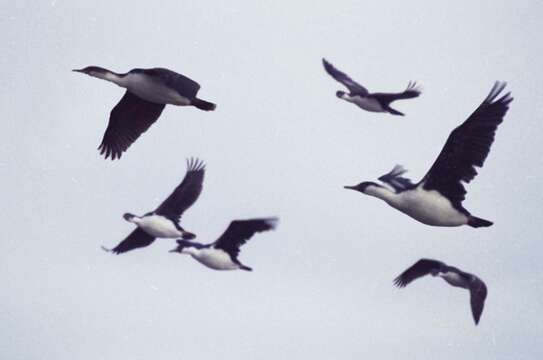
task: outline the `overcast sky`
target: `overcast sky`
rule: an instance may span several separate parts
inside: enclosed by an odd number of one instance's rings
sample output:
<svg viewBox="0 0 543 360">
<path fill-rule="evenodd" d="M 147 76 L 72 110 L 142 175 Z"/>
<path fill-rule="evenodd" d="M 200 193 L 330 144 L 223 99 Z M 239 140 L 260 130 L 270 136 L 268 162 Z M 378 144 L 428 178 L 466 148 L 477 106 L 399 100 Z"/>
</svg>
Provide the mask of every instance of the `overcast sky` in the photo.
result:
<svg viewBox="0 0 543 360">
<path fill-rule="evenodd" d="M 180 359 L 441 359 L 535 359 L 543 357 L 543 271 L 541 234 L 542 214 L 542 83 L 543 44 L 540 40 L 543 3 L 536 1 L 324 1 L 175 1 L 161 2 L 51 0 L 2 2 L 0 20 L 2 42 L 0 99 L 4 128 L 0 135 L 0 170 L 2 189 L 0 260 L 0 358 L 13 360 Z M 341 188 L 365 180 L 373 180 L 401 163 L 417 181 L 433 162 L 451 130 L 465 120 L 486 96 L 495 80 L 506 80 L 514 99 L 481 174 L 469 185 L 465 207 L 476 215 L 496 222 L 491 228 L 436 228 L 425 226 L 373 199 Z M 114 246 L 134 228 L 121 217 L 125 211 L 141 214 L 154 209 L 183 178 L 186 157 L 197 156 L 208 164 L 201 198 L 183 217 L 183 227 L 196 233 L 200 242 L 214 242 L 231 220 L 262 216 L 280 216 L 278 230 L 256 236 L 241 250 L 240 261 L 254 268 L 253 273 L 211 271 L 188 257 L 168 253 L 175 241 L 162 239 L 147 248 L 116 256 L 101 251 L 100 246 Z M 218 104 L 216 112 L 167 106 L 159 121 L 130 148 L 120 161 L 105 161 L 97 151 L 110 111 L 124 92 L 114 85 L 69 70 L 95 64 L 121 73 L 137 67 L 168 67 L 201 83 L 200 97 Z M 484 278 L 490 290 L 479 327 L 473 326 L 468 293 L 428 277 L 400 291 L 392 286 L 393 278 L 421 257 L 436 258 Z M 373 91 L 401 91 L 411 79 L 421 81 L 424 91 L 420 98 L 395 103 L 405 117 L 367 113 L 334 97 L 340 86 L 321 67 L 323 56 Z"/>
</svg>

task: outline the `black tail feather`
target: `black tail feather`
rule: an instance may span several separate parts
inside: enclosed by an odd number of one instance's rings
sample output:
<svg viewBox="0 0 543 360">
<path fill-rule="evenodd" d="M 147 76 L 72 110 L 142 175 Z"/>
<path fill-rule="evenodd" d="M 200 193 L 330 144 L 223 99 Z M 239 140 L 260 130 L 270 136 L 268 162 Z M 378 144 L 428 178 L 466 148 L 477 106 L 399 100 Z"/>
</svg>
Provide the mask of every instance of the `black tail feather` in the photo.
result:
<svg viewBox="0 0 543 360">
<path fill-rule="evenodd" d="M 468 220 L 468 225 L 475 228 L 484 227 L 488 227 L 494 224 L 493 223 L 493 222 L 483 219 L 474 216 L 470 216 Z"/>
<path fill-rule="evenodd" d="M 211 111 L 215 110 L 216 106 L 216 104 L 203 100 L 196 98 L 195 98 L 191 100 L 191 104 L 199 109 L 206 111 Z"/>
<path fill-rule="evenodd" d="M 389 106 L 386 109 L 388 112 L 395 115 L 404 116 L 404 113 L 402 113 L 394 109 Z"/>
<path fill-rule="evenodd" d="M 240 264 L 239 268 L 242 270 L 249 271 L 253 271 L 252 268 L 249 267 L 244 265 Z"/>
</svg>

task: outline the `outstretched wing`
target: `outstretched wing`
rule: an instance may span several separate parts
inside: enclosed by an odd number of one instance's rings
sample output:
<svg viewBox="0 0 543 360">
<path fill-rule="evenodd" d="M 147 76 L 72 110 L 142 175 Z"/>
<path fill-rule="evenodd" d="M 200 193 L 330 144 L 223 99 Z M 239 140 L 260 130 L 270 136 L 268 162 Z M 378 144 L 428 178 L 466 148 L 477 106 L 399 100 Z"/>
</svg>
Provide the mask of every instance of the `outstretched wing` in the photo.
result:
<svg viewBox="0 0 543 360">
<path fill-rule="evenodd" d="M 191 159 L 187 161 L 187 170 L 184 178 L 182 181 L 170 195 L 155 211 L 156 214 L 162 215 L 178 222 L 180 219 L 183 212 L 193 205 L 201 193 L 205 170 L 205 166 L 203 162 L 197 159 Z"/>
<path fill-rule="evenodd" d="M 123 152 L 127 150 L 133 142 L 153 124 L 159 117 L 166 104 L 158 104 L 146 101 L 127 91 L 116 106 L 111 110 L 108 126 L 105 132 L 101 143 L 98 149 L 101 155 L 105 155 L 106 160 L 109 156 L 113 160 L 120 158 Z"/>
<path fill-rule="evenodd" d="M 398 287 L 404 287 L 416 279 L 424 276 L 430 274 L 432 270 L 439 271 L 440 268 L 445 265 L 443 262 L 435 260 L 429 259 L 421 259 L 401 274 L 394 280 L 394 284 Z"/>
<path fill-rule="evenodd" d="M 412 183 L 410 179 L 405 178 L 401 176 L 408 171 L 400 165 L 396 165 L 390 172 L 378 178 L 381 181 L 390 185 L 394 189 L 396 193 L 399 193 L 406 190 L 414 188 L 415 184 Z"/>
<path fill-rule="evenodd" d="M 368 95 L 368 90 L 363 86 L 353 80 L 347 75 L 336 68 L 330 63 L 325 59 L 323 57 L 322 61 L 326 72 L 330 75 L 336 80 L 341 83 L 348 88 L 351 93 L 361 95 L 363 96 Z"/>
<path fill-rule="evenodd" d="M 416 82 L 410 81 L 407 87 L 403 92 L 399 93 L 375 93 L 371 95 L 382 103 L 389 104 L 396 100 L 402 99 L 406 99 L 418 97 L 421 93 L 420 88 Z"/>
<path fill-rule="evenodd" d="M 482 280 L 477 277 L 472 275 L 474 278 L 470 285 L 470 300 L 472 313 L 476 326 L 479 321 L 483 311 L 485 300 L 487 296 L 487 288 L 485 284 Z"/>
<path fill-rule="evenodd" d="M 275 228 L 278 220 L 277 218 L 263 218 L 261 219 L 239 220 L 232 221 L 227 229 L 213 245 L 215 248 L 224 250 L 234 258 L 236 258 L 239 253 L 239 247 L 247 242 L 255 233 L 271 230 Z"/>
<path fill-rule="evenodd" d="M 106 250 L 116 254 L 120 254 L 138 248 L 145 247 L 151 244 L 155 239 L 155 238 L 139 228 L 137 228 L 131 233 L 122 241 L 114 248 L 109 250 L 104 248 Z"/>
<path fill-rule="evenodd" d="M 496 82 L 487 97 L 465 122 L 452 131 L 444 147 L 434 163 L 422 181 L 424 188 L 428 190 L 437 190 L 451 200 L 455 206 L 459 207 L 464 199 L 466 191 L 461 181 L 468 183 L 477 175 L 476 167 L 482 167 L 494 140 L 496 129 L 503 119 L 513 99 L 509 92 L 496 100 L 498 96 L 506 86 L 506 82 Z"/>
</svg>

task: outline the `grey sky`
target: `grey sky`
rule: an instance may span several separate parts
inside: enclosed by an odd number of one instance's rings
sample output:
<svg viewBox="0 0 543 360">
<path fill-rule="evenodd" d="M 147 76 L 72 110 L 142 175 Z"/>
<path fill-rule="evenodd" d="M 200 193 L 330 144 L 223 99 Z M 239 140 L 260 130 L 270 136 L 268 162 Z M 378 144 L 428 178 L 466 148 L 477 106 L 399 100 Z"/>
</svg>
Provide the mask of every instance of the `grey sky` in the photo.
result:
<svg viewBox="0 0 543 360">
<path fill-rule="evenodd" d="M 0 244 L 0 275 L 3 292 L 0 302 L 0 357 L 4 359 L 306 359 L 533 359 L 542 358 L 543 272 L 541 236 L 541 145 L 543 43 L 539 41 L 543 3 L 535 1 L 331 1 L 318 3 L 314 1 L 172 1 L 161 3 L 53 0 L 4 2 L 0 5 L 2 44 L 0 98 L 4 128 L 0 135 L 0 167 L 4 204 L 0 211 L 3 240 Z M 495 80 L 506 80 L 515 99 L 498 133 L 487 163 L 469 189 L 465 208 L 496 223 L 491 229 L 433 228 L 417 223 L 379 201 L 341 189 L 344 185 L 377 178 L 398 163 L 405 165 L 414 181 L 422 176 L 437 155 L 450 131 L 464 120 L 486 96 Z M 102 252 L 100 245 L 113 246 L 134 228 L 120 217 L 126 211 L 141 213 L 153 209 L 182 178 L 188 156 L 198 156 L 208 164 L 202 197 L 184 216 L 184 224 L 204 242 L 214 240 L 232 219 L 276 215 L 282 219 L 276 232 L 256 235 L 243 249 L 240 259 L 256 270 L 252 273 L 210 271 L 191 259 L 167 253 L 174 241 L 160 240 L 147 249 L 116 257 Z M 87 65 L 98 65 L 122 72 L 135 67 L 164 66 L 185 74 L 202 84 L 201 97 L 218 104 L 217 112 L 207 113 L 190 108 L 167 107 L 159 121 L 133 145 L 119 162 L 104 161 L 96 151 L 112 108 L 123 94 L 122 88 L 69 71 Z M 392 287 L 392 279 L 420 257 L 433 257 L 481 276 L 490 289 L 480 326 L 473 327 L 467 294 L 432 278 L 422 280 L 401 291 Z M 373 91 L 400 91 L 413 79 L 425 86 L 421 98 L 396 104 L 406 117 L 367 113 L 338 100 L 333 93 L 342 87 L 323 72 L 320 60 L 324 56 Z"/>
</svg>

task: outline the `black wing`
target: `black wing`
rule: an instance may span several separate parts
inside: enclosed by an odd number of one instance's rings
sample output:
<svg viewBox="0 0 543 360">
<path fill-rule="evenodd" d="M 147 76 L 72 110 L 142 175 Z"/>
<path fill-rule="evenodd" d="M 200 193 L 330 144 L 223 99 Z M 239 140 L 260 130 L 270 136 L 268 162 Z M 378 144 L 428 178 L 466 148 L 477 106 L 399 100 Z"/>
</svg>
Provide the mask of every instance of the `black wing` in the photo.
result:
<svg viewBox="0 0 543 360">
<path fill-rule="evenodd" d="M 418 97 L 422 93 L 416 82 L 409 82 L 408 86 L 403 92 L 399 93 L 375 93 L 370 95 L 379 100 L 381 103 L 388 104 L 396 100 L 402 99 L 406 99 Z"/>
<path fill-rule="evenodd" d="M 443 266 L 447 266 L 444 263 L 436 260 L 428 259 L 421 259 L 401 274 L 394 280 L 394 284 L 398 287 L 404 287 L 416 279 L 424 276 L 428 274 L 433 270 L 439 271 Z"/>
<path fill-rule="evenodd" d="M 336 80 L 346 86 L 352 94 L 356 94 L 364 96 L 368 94 L 368 90 L 363 86 L 353 80 L 347 75 L 336 68 L 330 63 L 323 58 L 322 60 L 324 67 L 328 74 L 332 76 Z"/>
<path fill-rule="evenodd" d="M 103 248 L 113 253 L 118 254 L 124 253 L 137 248 L 145 247 L 151 244 L 155 239 L 155 238 L 139 228 L 137 228 L 131 233 L 121 242 L 114 248 L 110 250 Z"/>
<path fill-rule="evenodd" d="M 481 315 L 483 311 L 485 300 L 487 296 L 487 288 L 485 284 L 482 280 L 477 277 L 472 275 L 474 279 L 470 285 L 470 300 L 472 313 L 476 326 L 480 319 Z"/>
<path fill-rule="evenodd" d="M 440 154 L 422 181 L 426 190 L 437 190 L 451 200 L 455 206 L 459 207 L 464 199 L 466 191 L 461 181 L 468 183 L 478 174 L 474 166 L 482 167 L 492 145 L 498 125 L 502 122 L 512 100 L 509 92 L 495 100 L 507 84 L 503 82 L 496 82 L 487 97 L 463 124 L 453 130 Z"/>
<path fill-rule="evenodd" d="M 256 233 L 274 229 L 277 223 L 277 218 L 265 218 L 263 219 L 237 220 L 232 221 L 227 229 L 213 245 L 215 248 L 224 250 L 228 253 L 235 259 L 239 253 L 239 248 Z"/>
<path fill-rule="evenodd" d="M 175 72 L 168 69 L 162 68 L 154 68 L 143 70 L 147 75 L 154 76 L 160 79 L 164 84 L 177 90 L 179 94 L 190 99 L 195 98 L 200 88 L 200 85 L 196 82 L 189 78 L 181 74 Z"/>
<path fill-rule="evenodd" d="M 381 181 L 390 185 L 395 191 L 397 193 L 413 188 L 417 185 L 413 184 L 410 179 L 405 178 L 401 176 L 408 171 L 400 165 L 396 165 L 390 172 L 378 178 Z"/>
<path fill-rule="evenodd" d="M 180 219 L 183 212 L 193 205 L 201 193 L 205 170 L 205 164 L 199 160 L 190 158 L 192 159 L 187 160 L 187 170 L 185 176 L 182 181 L 170 195 L 155 211 L 156 214 L 162 215 L 178 222 Z"/>
<path fill-rule="evenodd" d="M 159 117 L 166 104 L 158 104 L 146 101 L 127 91 L 117 105 L 111 110 L 108 126 L 105 132 L 101 143 L 99 147 L 100 154 L 105 156 L 106 160 L 109 156 L 113 160 L 121 157 L 122 153 L 128 149 L 132 143 L 154 123 Z"/>
</svg>

